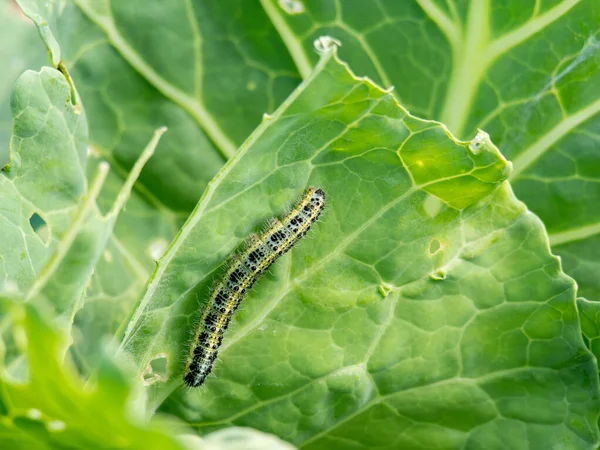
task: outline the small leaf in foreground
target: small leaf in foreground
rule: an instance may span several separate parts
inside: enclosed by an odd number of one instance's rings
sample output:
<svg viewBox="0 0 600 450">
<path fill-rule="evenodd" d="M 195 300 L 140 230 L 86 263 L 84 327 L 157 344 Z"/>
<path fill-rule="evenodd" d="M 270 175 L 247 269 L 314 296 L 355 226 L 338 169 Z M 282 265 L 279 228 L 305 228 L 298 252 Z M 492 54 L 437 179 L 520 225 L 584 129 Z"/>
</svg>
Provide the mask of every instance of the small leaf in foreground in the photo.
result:
<svg viewBox="0 0 600 450">
<path fill-rule="evenodd" d="M 67 342 L 67 335 L 51 326 L 44 317 L 52 314 L 48 311 L 43 312 L 32 306 L 19 304 L 5 298 L 0 300 L 1 311 L 5 325 L 18 335 L 28 362 L 28 378 L 26 382 L 15 382 L 7 374 L 2 363 L 0 372 L 1 400 L 0 441 L 5 449 L 51 449 L 62 448 L 85 449 L 97 448 L 146 449 L 185 449 L 173 436 L 168 435 L 164 424 L 141 425 L 138 420 L 127 416 L 127 403 L 130 389 L 127 380 L 116 366 L 108 359 L 104 360 L 93 388 L 84 388 L 71 366 L 62 360 Z"/>
</svg>

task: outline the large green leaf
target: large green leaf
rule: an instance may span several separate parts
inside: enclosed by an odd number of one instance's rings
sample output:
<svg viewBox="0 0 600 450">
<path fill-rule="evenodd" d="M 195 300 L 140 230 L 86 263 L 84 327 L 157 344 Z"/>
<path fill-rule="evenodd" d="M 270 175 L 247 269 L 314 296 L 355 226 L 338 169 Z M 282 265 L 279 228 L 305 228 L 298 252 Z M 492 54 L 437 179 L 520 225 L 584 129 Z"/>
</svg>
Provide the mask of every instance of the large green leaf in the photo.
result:
<svg viewBox="0 0 600 450">
<path fill-rule="evenodd" d="M 561 441 L 563 448 L 595 448 L 597 437 L 598 385 L 593 358 L 583 343 L 576 313 L 573 282 L 561 272 L 558 260 L 550 254 L 542 223 L 514 198 L 506 181 L 510 167 L 483 133 L 470 142 L 456 141 L 441 124 L 409 116 L 388 92 L 350 74 L 326 39 L 319 43 L 325 53 L 313 74 L 251 138 L 215 178 L 180 233 L 160 262 L 124 336 L 120 352 L 144 389 L 149 412 L 181 385 L 183 360 L 198 311 L 227 256 L 268 218 L 282 213 L 307 185 L 320 186 L 327 194 L 326 211 L 309 238 L 280 260 L 247 298 L 223 344 L 221 360 L 203 390 L 178 389 L 162 408 L 185 418 L 202 433 L 231 425 L 248 425 L 274 433 L 304 448 L 386 448 L 547 449 Z"/>
<path fill-rule="evenodd" d="M 415 119 L 399 107 L 389 94 L 349 74 L 329 53 L 303 87 L 266 121 L 210 186 L 197 209 L 160 263 L 126 332 L 122 350 L 152 412 L 180 383 L 182 362 L 192 321 L 227 255 L 268 217 L 282 213 L 308 183 L 318 184 L 328 192 L 328 208 L 312 239 L 301 243 L 258 284 L 226 340 L 216 375 L 202 392 L 177 391 L 163 407 L 194 424 L 201 434 L 233 424 L 254 426 L 309 448 L 344 448 L 594 448 L 597 444 L 598 385 L 591 355 L 584 348 L 574 306 L 574 287 L 550 254 L 542 225 L 516 200 L 504 182 L 509 168 L 483 132 L 470 142 L 456 141 L 440 124 Z M 9 209 L 7 231 L 25 230 L 17 253 L 41 258 L 41 278 L 34 273 L 22 287 L 14 270 L 3 288 L 30 292 L 27 296 L 57 306 L 58 317 L 71 319 L 91 270 L 95 270 L 85 307 L 75 318 L 75 353 L 81 365 L 98 364 L 103 338 L 127 322 L 129 306 L 151 271 L 153 257 L 158 257 L 214 172 L 259 120 L 267 97 L 270 111 L 290 91 L 295 75 L 278 39 L 256 2 L 145 2 L 144 7 L 111 1 L 43 2 L 22 0 L 63 73 L 50 72 L 61 89 L 43 89 L 17 98 L 16 145 L 27 149 L 3 185 L 5 199 L 43 199 L 23 209 Z M 596 43 L 589 1 L 531 2 L 531 17 L 518 18 L 516 3 L 499 8 L 486 1 L 456 4 L 424 0 L 413 2 L 262 2 L 303 73 L 310 72 L 313 38 L 325 31 L 346 43 L 353 41 L 339 31 L 375 24 L 383 11 L 382 28 L 409 36 L 387 70 L 407 76 L 396 92 L 419 115 L 444 118 L 456 133 L 471 138 L 478 124 L 488 124 L 506 154 L 517 155 L 516 186 L 533 167 L 550 174 L 560 163 L 541 164 L 555 142 L 595 115 L 595 101 L 581 80 L 593 82 Z M 85 160 L 83 140 L 64 146 L 64 139 L 76 135 L 70 127 L 44 129 L 40 116 L 70 118 L 69 80 L 58 55 L 73 69 L 93 118 L 92 174 L 98 166 L 97 155 L 110 161 L 113 173 L 94 208 L 95 183 L 87 190 L 83 168 L 71 154 L 52 160 L 53 151 L 70 151 Z M 112 236 L 105 217 L 152 129 L 166 123 L 177 132 L 144 176 L 131 202 L 133 214 L 122 215 Z M 567 249 L 584 293 L 594 296 L 594 249 L 587 240 L 595 230 L 593 223 L 553 233 L 553 243 Z M 382 74 L 381 54 L 364 36 L 346 56 L 361 73 Z M 44 250 L 37 240 L 49 239 L 27 227 L 31 211 L 44 212 L 37 204 L 50 205 L 52 234 Z M 594 304 L 580 301 L 585 338 L 593 350 L 597 339 Z M 536 58 L 550 44 L 560 60 L 553 71 Z M 19 331 L 9 340 L 10 320 L 2 328 L 6 355 L 19 348 Z M 589 218 L 591 213 L 555 199 L 561 214 Z M 488 85 L 511 102 L 489 109 Z M 53 214 L 53 194 L 73 194 L 64 209 Z M 252 76 L 256 59 L 272 84 L 255 83 Z M 560 99 L 564 116 L 553 122 L 551 94 Z M 293 20 L 299 18 L 307 25 L 305 36 L 295 35 Z M 492 61 L 498 42 L 516 46 Z M 554 177 L 551 186 L 572 187 L 563 177 Z M 575 31 L 580 34 L 564 42 L 555 37 Z M 50 165 L 48 180 L 39 176 L 40 166 Z M 552 75 L 540 89 L 539 72 Z M 378 46 L 393 55 L 389 39 Z M 67 190 L 56 180 L 68 174 Z M 59 50 L 48 23 L 64 46 Z M 420 31 L 405 22 L 416 17 Z M 286 68 L 282 76 L 275 67 L 283 61 Z M 428 70 L 438 81 L 429 85 Z M 486 34 L 486 17 L 494 18 Z"/>
<path fill-rule="evenodd" d="M 360 0 L 310 0 L 296 1 L 262 0 L 263 5 L 283 37 L 301 72 L 306 75 L 317 59 L 312 50 L 312 41 L 325 33 L 342 42 L 341 55 L 359 75 L 367 75 L 384 86 L 395 86 L 394 94 L 411 112 L 444 122 L 458 136 L 470 137 L 477 128 L 485 129 L 514 165 L 511 181 L 517 196 L 542 219 L 549 233 L 553 251 L 561 256 L 564 267 L 578 282 L 580 295 L 600 300 L 600 215 L 600 146 L 598 130 L 600 122 L 600 12 L 596 0 L 560 0 L 544 2 L 529 0 L 507 2 L 486 0 L 456 1 L 421 0 L 364 2 Z"/>
</svg>

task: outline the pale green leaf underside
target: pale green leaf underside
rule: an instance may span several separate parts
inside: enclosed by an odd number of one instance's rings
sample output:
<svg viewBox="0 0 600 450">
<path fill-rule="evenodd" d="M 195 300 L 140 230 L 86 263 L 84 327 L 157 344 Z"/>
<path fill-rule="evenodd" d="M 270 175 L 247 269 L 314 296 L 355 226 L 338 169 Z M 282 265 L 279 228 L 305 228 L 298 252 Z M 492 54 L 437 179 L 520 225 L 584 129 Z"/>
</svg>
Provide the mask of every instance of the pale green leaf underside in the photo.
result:
<svg viewBox="0 0 600 450">
<path fill-rule="evenodd" d="M 0 269 L 0 292 L 27 292 L 59 239 L 66 233 L 79 203 L 87 189 L 87 181 L 84 172 L 87 130 L 85 118 L 77 108 L 71 104 L 70 90 L 62 74 L 54 69 L 45 68 L 39 73 L 28 71 L 19 78 L 11 97 L 11 107 L 14 118 L 13 133 L 10 144 L 10 164 L 0 176 L 0 192 L 2 208 L 0 218 L 0 253 L 3 263 Z M 32 214 L 38 214 L 46 222 L 48 238 L 46 244 L 42 236 L 35 233 L 29 222 Z"/>
<path fill-rule="evenodd" d="M 62 73 L 50 68 L 44 68 L 39 72 L 28 71 L 19 78 L 11 97 L 14 118 L 10 165 L 0 177 L 0 293 L 9 293 L 27 298 L 39 293 L 52 307 L 54 314 L 61 319 L 65 331 L 75 322 L 74 350 L 80 369 L 87 373 L 90 367 L 96 364 L 103 343 L 116 332 L 130 314 L 132 305 L 150 274 L 150 268 L 139 263 L 136 258 L 146 261 L 160 257 L 174 231 L 161 227 L 162 219 L 148 214 L 147 205 L 136 197 L 131 201 L 129 210 L 121 222 L 126 228 L 124 233 L 156 236 L 144 243 L 146 247 L 134 249 L 135 258 L 112 233 L 117 215 L 132 186 L 124 187 L 119 177 L 113 175 L 100 199 L 102 212 L 95 205 L 96 193 L 89 192 L 85 169 L 87 157 L 87 123 L 79 107 L 72 104 L 69 85 Z M 21 369 L 21 360 L 11 351 L 9 368 L 18 373 Z M 92 158 L 88 168 L 92 177 L 99 170 L 98 159 Z M 141 215 L 144 219 L 144 226 L 130 224 Z M 83 305 L 85 292 L 86 307 L 75 316 Z M 132 172 L 133 180 L 142 167 Z M 104 177 L 107 167 L 99 169 Z"/>
<path fill-rule="evenodd" d="M 16 4 L 12 4 L 4 0 L 0 5 L 0 31 L 1 39 L 11 41 L 11 45 L 0 46 L 0 60 L 8 62 L 0 73 L 0 166 L 5 164 L 8 156 L 8 143 L 11 135 L 12 119 L 10 112 L 10 93 L 17 78 L 28 68 L 36 67 L 47 61 L 47 54 L 40 42 L 38 34 L 33 24 L 21 14 Z"/>
<path fill-rule="evenodd" d="M 309 184 L 323 188 L 328 196 L 325 214 L 308 237 L 277 263 L 244 302 L 224 343 L 215 374 L 200 391 L 180 390 L 162 407 L 185 418 L 201 432 L 232 425 L 247 425 L 276 434 L 303 448 L 428 448 L 545 449 L 559 441 L 567 448 L 594 448 L 597 437 L 596 418 L 598 389 L 593 358 L 583 344 L 577 319 L 573 282 L 562 274 L 557 259 L 550 255 L 542 224 L 515 199 L 505 182 L 509 167 L 492 144 L 455 141 L 442 125 L 408 116 L 390 94 L 350 74 L 330 48 L 311 77 L 256 132 L 210 185 L 200 203 L 158 266 L 125 335 L 120 351 L 146 392 L 150 411 L 181 384 L 183 361 L 194 320 L 223 262 L 236 246 L 273 215 L 281 215 Z M 167 374 L 152 374 L 152 361 L 167 357 Z"/>
<path fill-rule="evenodd" d="M 324 0 L 262 0 L 263 6 L 277 27 L 301 72 L 306 74 L 318 59 L 312 50 L 313 40 L 326 33 L 342 42 L 340 55 L 359 74 L 369 76 L 386 87 L 395 86 L 394 94 L 414 114 L 443 121 L 456 135 L 469 137 L 478 128 L 484 128 L 514 166 L 511 182 L 518 197 L 542 219 L 549 233 L 553 251 L 561 256 L 565 270 L 577 280 L 580 295 L 600 301 L 600 207 L 600 145 L 598 129 L 600 122 L 600 12 L 596 0 L 512 1 L 471 0 L 467 2 L 427 0 L 379 0 L 375 2 Z"/>
</svg>

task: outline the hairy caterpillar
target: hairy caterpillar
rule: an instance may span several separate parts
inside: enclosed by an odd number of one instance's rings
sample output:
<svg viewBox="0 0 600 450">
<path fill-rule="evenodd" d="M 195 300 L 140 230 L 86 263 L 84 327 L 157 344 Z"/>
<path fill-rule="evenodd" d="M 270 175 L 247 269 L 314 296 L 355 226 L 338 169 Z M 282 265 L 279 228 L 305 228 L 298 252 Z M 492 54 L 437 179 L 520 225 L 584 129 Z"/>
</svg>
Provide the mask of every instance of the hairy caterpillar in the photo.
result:
<svg viewBox="0 0 600 450">
<path fill-rule="evenodd" d="M 199 324 L 191 342 L 184 373 L 184 382 L 191 387 L 201 386 L 211 371 L 225 332 L 234 313 L 250 288 L 264 271 L 280 256 L 290 250 L 299 239 L 303 237 L 317 219 L 324 208 L 325 194 L 322 190 L 311 187 L 307 189 L 303 197 L 289 213 L 280 220 L 275 218 L 270 221 L 267 231 L 260 235 L 252 235 L 248 240 L 245 250 L 234 257 L 224 275 L 216 284 L 200 317 Z"/>
</svg>

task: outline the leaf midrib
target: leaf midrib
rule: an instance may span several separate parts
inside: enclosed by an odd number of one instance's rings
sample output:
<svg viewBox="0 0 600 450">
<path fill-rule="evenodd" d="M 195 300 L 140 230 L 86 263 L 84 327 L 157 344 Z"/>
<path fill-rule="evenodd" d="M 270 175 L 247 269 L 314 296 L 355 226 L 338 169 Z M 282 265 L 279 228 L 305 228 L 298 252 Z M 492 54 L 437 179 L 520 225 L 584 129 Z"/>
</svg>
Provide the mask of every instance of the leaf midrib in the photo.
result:
<svg viewBox="0 0 600 450">
<path fill-rule="evenodd" d="M 600 234 L 600 221 L 595 223 L 590 224 L 580 227 L 574 228 L 559 232 L 553 233 L 549 233 L 549 240 L 552 247 L 558 246 L 586 239 L 594 236 Z"/>
</svg>

